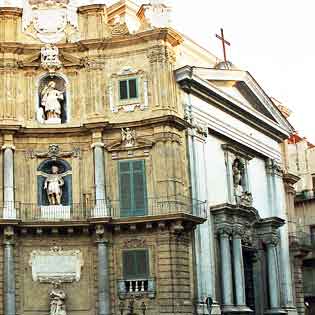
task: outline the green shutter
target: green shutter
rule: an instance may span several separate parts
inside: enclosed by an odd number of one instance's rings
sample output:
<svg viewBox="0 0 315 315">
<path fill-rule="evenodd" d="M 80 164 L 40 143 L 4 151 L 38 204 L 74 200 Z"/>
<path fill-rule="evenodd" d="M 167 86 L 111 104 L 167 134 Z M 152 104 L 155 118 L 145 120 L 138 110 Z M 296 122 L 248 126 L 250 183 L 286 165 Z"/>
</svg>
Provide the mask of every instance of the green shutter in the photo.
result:
<svg viewBox="0 0 315 315">
<path fill-rule="evenodd" d="M 123 161 L 119 162 L 119 183 L 121 216 L 142 216 L 147 214 L 147 195 L 146 184 L 145 165 L 145 161 L 141 160 L 139 161 Z"/>
<path fill-rule="evenodd" d="M 138 97 L 137 80 L 138 79 L 129 79 L 128 82 L 128 88 L 129 94 L 129 98 L 136 98 Z"/>
<path fill-rule="evenodd" d="M 149 267 L 148 250 L 127 250 L 123 252 L 123 271 L 124 279 L 147 279 L 149 276 Z"/>
<path fill-rule="evenodd" d="M 126 80 L 122 80 L 120 81 L 119 82 L 119 96 L 121 100 L 125 100 L 129 98 L 128 93 L 128 81 Z"/>
</svg>

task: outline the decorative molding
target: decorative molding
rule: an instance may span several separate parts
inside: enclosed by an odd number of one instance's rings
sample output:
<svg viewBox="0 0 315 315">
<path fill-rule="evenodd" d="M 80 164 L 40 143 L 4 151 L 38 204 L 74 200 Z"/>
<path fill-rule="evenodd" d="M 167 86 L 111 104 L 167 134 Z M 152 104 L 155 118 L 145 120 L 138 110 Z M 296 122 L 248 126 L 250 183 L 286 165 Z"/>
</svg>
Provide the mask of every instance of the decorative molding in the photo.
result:
<svg viewBox="0 0 315 315">
<path fill-rule="evenodd" d="M 51 74 L 60 68 L 61 68 L 62 64 L 59 59 L 59 48 L 50 44 L 48 44 L 41 48 L 41 65 L 43 69 L 48 70 Z"/>
<path fill-rule="evenodd" d="M 254 158 L 254 156 L 250 154 L 243 149 L 236 145 L 232 144 L 222 144 L 221 146 L 223 150 L 231 153 L 235 155 L 236 158 L 239 157 L 244 159 L 248 161 Z"/>
<path fill-rule="evenodd" d="M 266 170 L 267 174 L 275 176 L 283 177 L 284 171 L 282 165 L 281 165 L 275 160 L 268 158 L 270 159 L 267 159 L 265 164 L 266 166 Z"/>
<path fill-rule="evenodd" d="M 132 155 L 132 153 L 129 154 L 129 150 L 131 152 L 135 150 L 140 149 L 146 149 L 145 152 L 153 146 L 154 144 L 155 143 L 150 140 L 142 138 L 138 138 L 134 139 L 134 142 L 132 146 L 130 145 L 127 146 L 125 140 L 122 139 L 122 136 L 120 139 L 113 142 L 105 146 L 106 150 L 109 152 L 113 152 L 113 154 L 118 151 L 128 151 L 128 155 Z"/>
<path fill-rule="evenodd" d="M 145 248 L 147 247 L 147 243 L 145 239 L 135 238 L 133 239 L 128 239 L 124 240 L 123 245 L 124 248 Z"/>
<path fill-rule="evenodd" d="M 181 136 L 175 133 L 169 132 L 162 132 L 154 134 L 154 137 L 155 143 L 161 142 L 165 142 L 169 141 L 172 142 L 176 142 L 180 144 L 182 143 L 182 141 Z"/>
<path fill-rule="evenodd" d="M 82 252 L 79 250 L 69 250 L 65 251 L 60 247 L 54 246 L 49 251 L 39 250 L 33 250 L 30 255 L 29 264 L 32 268 L 32 275 L 33 281 L 37 281 L 42 282 L 49 283 L 57 281 L 62 282 L 70 282 L 79 281 L 81 277 L 81 269 L 84 264 Z"/>
<path fill-rule="evenodd" d="M 172 64 L 175 64 L 176 60 L 176 55 L 173 49 L 163 45 L 158 45 L 151 47 L 148 51 L 147 56 L 149 60 L 150 63 L 154 63 L 158 62 L 159 63 L 163 63 L 168 61 Z"/>
<path fill-rule="evenodd" d="M 149 104 L 148 81 L 146 73 L 142 70 L 135 69 L 130 66 L 126 66 L 116 73 L 112 74 L 108 87 L 109 102 L 110 108 L 113 113 L 118 113 L 119 111 L 123 111 L 129 113 L 136 111 L 138 109 L 142 111 L 146 110 L 148 108 Z M 121 79 L 127 79 L 132 76 L 135 76 L 139 81 L 139 87 L 142 86 L 143 90 L 139 90 L 138 98 L 121 101 L 118 96 L 118 88 L 119 90 L 118 81 Z"/>
<path fill-rule="evenodd" d="M 35 152 L 35 151 L 31 149 L 26 152 L 26 157 L 30 159 L 39 158 L 49 158 L 53 160 L 55 160 L 59 158 L 64 158 L 69 157 L 80 158 L 80 152 L 81 154 L 80 148 L 75 148 L 71 151 L 60 151 L 60 148 L 58 144 L 51 144 L 46 152 Z"/>
</svg>

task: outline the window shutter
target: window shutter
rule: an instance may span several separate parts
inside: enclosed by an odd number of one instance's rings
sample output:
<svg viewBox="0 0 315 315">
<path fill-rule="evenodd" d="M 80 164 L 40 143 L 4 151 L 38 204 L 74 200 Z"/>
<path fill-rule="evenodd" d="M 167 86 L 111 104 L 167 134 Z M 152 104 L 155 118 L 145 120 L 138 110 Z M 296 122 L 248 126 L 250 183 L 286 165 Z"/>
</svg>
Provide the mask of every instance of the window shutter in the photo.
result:
<svg viewBox="0 0 315 315">
<path fill-rule="evenodd" d="M 131 216 L 133 211 L 132 212 L 133 207 L 132 202 L 132 186 L 131 188 L 132 183 L 131 179 L 132 175 L 132 170 L 131 168 L 132 166 L 130 161 L 122 161 L 124 162 L 119 162 L 119 185 L 120 207 L 120 215 L 124 217 L 129 216 Z"/>
<path fill-rule="evenodd" d="M 123 271 L 124 279 L 147 279 L 149 276 L 149 269 L 148 250 L 127 250 L 123 252 Z"/>
<path fill-rule="evenodd" d="M 143 160 L 139 161 L 134 161 L 133 164 L 133 185 L 134 207 L 134 215 L 145 215 L 147 212 L 147 203 L 145 173 L 145 164 Z"/>
<path fill-rule="evenodd" d="M 119 81 L 119 85 L 120 99 L 123 100 L 128 99 L 128 93 L 127 80 L 121 80 L 123 81 Z"/>
<path fill-rule="evenodd" d="M 146 250 L 137 251 L 135 256 L 137 271 L 136 269 L 137 277 L 140 278 L 144 279 L 148 278 L 149 274 L 149 270 L 148 251 Z"/>
<path fill-rule="evenodd" d="M 137 84 L 137 79 L 130 79 L 129 81 L 128 79 L 129 91 L 129 98 L 136 98 L 138 97 Z"/>
</svg>

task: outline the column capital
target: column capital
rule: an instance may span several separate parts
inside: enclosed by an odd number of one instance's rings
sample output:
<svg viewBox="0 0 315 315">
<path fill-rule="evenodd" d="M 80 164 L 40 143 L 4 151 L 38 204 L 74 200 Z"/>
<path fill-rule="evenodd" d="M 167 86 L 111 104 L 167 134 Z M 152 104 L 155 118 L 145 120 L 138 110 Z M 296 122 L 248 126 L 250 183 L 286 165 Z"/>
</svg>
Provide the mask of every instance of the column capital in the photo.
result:
<svg viewBox="0 0 315 315">
<path fill-rule="evenodd" d="M 10 149 L 14 151 L 16 148 L 13 144 L 5 144 L 0 148 L 3 150 Z"/>
<path fill-rule="evenodd" d="M 240 226 L 235 226 L 234 228 L 233 226 L 232 232 L 233 238 L 238 239 L 243 239 L 244 235 L 245 237 L 246 231 L 245 233 L 245 228 L 244 228 Z"/>
<path fill-rule="evenodd" d="M 103 148 L 105 146 L 103 142 L 96 142 L 91 144 L 91 148 L 94 149 L 95 147 L 99 147 Z"/>
<path fill-rule="evenodd" d="M 224 238 L 225 237 L 230 237 L 228 236 L 232 235 L 233 230 L 231 226 L 225 225 L 227 226 L 220 226 L 217 228 L 217 232 L 219 236 Z"/>
<path fill-rule="evenodd" d="M 267 246 L 277 246 L 279 244 L 280 238 L 278 235 L 271 235 L 267 237 L 264 239 L 264 243 L 265 242 Z"/>
</svg>

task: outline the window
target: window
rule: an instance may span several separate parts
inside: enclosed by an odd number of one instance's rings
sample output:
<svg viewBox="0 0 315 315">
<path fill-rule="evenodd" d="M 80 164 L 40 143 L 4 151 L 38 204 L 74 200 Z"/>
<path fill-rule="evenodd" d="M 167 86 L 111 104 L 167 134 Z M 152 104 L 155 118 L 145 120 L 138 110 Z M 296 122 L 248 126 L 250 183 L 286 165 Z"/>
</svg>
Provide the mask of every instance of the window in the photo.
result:
<svg viewBox="0 0 315 315">
<path fill-rule="evenodd" d="M 138 79 L 135 78 L 131 79 L 123 80 L 119 81 L 119 92 L 120 100 L 125 100 L 129 99 L 138 98 L 138 93 L 137 80 Z"/>
<path fill-rule="evenodd" d="M 145 160 L 138 160 L 136 161 L 119 161 L 119 184 L 120 206 L 120 215 L 124 217 L 131 216 L 142 216 L 147 214 L 147 192 L 146 187 L 145 164 Z"/>
<path fill-rule="evenodd" d="M 125 280 L 142 279 L 148 279 L 149 275 L 149 269 L 148 250 L 144 249 L 145 250 L 129 250 L 123 251 L 123 275 Z"/>
<path fill-rule="evenodd" d="M 310 226 L 310 232 L 312 244 L 315 244 L 315 226 Z"/>
</svg>

